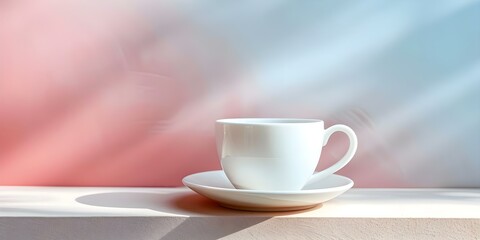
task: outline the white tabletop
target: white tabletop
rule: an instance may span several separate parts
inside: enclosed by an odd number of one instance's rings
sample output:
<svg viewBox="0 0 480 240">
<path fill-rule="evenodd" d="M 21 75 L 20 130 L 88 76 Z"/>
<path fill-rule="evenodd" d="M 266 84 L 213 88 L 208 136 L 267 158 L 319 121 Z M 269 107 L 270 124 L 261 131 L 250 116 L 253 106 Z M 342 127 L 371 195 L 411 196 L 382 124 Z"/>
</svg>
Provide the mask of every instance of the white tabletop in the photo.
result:
<svg viewBox="0 0 480 240">
<path fill-rule="evenodd" d="M 269 213 L 237 211 L 224 208 L 200 196 L 185 188 L 146 188 L 62 187 L 0 187 L 0 239 L 17 240 L 27 239 L 32 240 L 56 239 L 67 240 L 92 240 L 96 239 L 127 240 L 136 239 L 141 240 L 218 239 L 397 239 L 480 239 L 480 189 L 351 189 L 344 194 L 313 209 L 301 211 Z"/>
<path fill-rule="evenodd" d="M 0 217 L 78 217 L 101 216 L 161 216 L 184 217 L 219 216 L 262 216 L 291 218 L 300 217 L 335 218 L 439 218 L 480 219 L 480 189 L 351 189 L 344 194 L 314 209 L 294 212 L 274 213 L 248 212 L 226 209 L 198 195 L 186 188 L 117 188 L 95 187 L 0 187 Z"/>
</svg>

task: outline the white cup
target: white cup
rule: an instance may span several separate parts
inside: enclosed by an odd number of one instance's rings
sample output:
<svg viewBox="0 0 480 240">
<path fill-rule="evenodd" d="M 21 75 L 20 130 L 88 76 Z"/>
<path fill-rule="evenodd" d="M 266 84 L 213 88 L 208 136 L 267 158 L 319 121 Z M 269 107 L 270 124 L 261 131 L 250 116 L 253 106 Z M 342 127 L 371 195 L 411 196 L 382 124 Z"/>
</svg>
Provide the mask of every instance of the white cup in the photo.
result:
<svg viewBox="0 0 480 240">
<path fill-rule="evenodd" d="M 277 191 L 291 191 L 300 190 L 309 180 L 318 180 L 332 174 L 345 166 L 352 158 L 357 148 L 357 138 L 352 129 L 344 125 L 335 125 L 325 129 L 323 120 L 307 119 L 261 118 L 239 118 L 237 119 L 222 119 L 216 121 L 216 140 L 218 154 L 221 160 L 222 167 L 226 175 L 235 188 L 242 189 Z M 350 144 L 346 154 L 340 160 L 330 167 L 318 173 L 314 173 L 319 161 L 322 149 L 327 143 L 330 136 L 337 131 L 345 133 L 349 137 Z"/>
</svg>

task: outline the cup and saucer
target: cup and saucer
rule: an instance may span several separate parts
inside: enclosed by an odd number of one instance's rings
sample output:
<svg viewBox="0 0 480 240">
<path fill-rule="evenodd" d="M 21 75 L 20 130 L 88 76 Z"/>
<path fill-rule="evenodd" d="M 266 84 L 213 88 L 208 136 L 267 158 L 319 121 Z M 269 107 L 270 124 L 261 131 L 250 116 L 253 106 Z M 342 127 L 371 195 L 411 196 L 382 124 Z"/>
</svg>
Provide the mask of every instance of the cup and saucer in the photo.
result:
<svg viewBox="0 0 480 240">
<path fill-rule="evenodd" d="M 336 197 L 350 189 L 354 184 L 351 179 L 334 173 L 345 166 L 352 159 L 357 147 L 357 139 L 353 131 L 345 125 L 335 125 L 325 129 L 323 121 L 314 119 L 250 118 L 224 119 L 216 121 L 216 131 L 217 149 L 220 157 L 223 170 L 210 171 L 192 174 L 183 178 L 183 184 L 199 194 L 212 200 L 227 208 L 252 211 L 288 211 L 312 208 Z M 350 145 L 344 157 L 330 167 L 320 172 L 313 173 L 320 158 L 322 147 L 326 145 L 330 136 L 337 131 L 343 132 L 349 137 Z"/>
</svg>

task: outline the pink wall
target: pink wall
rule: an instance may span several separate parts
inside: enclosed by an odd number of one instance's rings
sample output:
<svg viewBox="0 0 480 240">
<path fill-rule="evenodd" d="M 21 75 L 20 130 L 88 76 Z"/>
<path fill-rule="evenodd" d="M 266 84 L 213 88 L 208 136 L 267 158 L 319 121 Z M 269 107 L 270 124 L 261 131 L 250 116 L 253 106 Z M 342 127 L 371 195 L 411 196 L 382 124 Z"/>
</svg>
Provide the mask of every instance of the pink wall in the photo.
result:
<svg viewBox="0 0 480 240">
<path fill-rule="evenodd" d="M 69 2 L 60 4 L 28 3 L 16 3 L 8 5 L 0 10 L 0 50 L 2 57 L 0 71 L 0 185 L 105 185 L 146 186 L 179 185 L 182 177 L 193 172 L 219 168 L 212 133 L 214 119 L 243 113 L 244 107 L 238 104 L 244 85 L 239 83 L 235 88 L 223 90 L 221 84 L 212 91 L 208 89 L 205 77 L 199 74 L 195 54 L 176 42 L 180 38 L 192 45 L 183 35 L 159 39 L 137 12 L 118 7 L 112 12 L 101 6 L 94 7 L 80 2 Z M 184 22 L 185 29 L 189 29 L 191 23 Z"/>
<path fill-rule="evenodd" d="M 359 56 L 344 55 L 345 60 L 357 59 L 361 56 L 370 56 L 369 61 L 342 62 L 338 69 L 334 64 L 338 59 L 315 61 L 311 68 L 320 72 L 309 81 L 301 81 L 302 68 L 290 78 L 287 73 L 297 65 L 282 64 L 280 53 L 285 53 L 287 59 L 295 57 L 283 48 L 275 52 L 261 53 L 273 57 L 267 63 L 278 63 L 269 77 L 258 73 L 258 65 L 268 70 L 268 64 L 261 65 L 244 57 L 258 53 L 247 41 L 251 36 L 276 35 L 265 31 L 261 34 L 249 33 L 242 39 L 226 33 L 234 28 L 235 18 L 224 15 L 225 21 L 212 21 L 216 23 L 233 22 L 224 32 L 221 27 L 209 27 L 194 18 L 193 3 L 187 6 L 170 2 L 144 1 L 126 3 L 106 2 L 65 1 L 23 2 L 8 1 L 0 3 L 0 185 L 179 186 L 184 176 L 196 172 L 220 168 L 213 140 L 214 119 L 230 117 L 300 117 L 325 119 L 328 125 L 339 123 L 350 125 L 359 135 L 359 150 L 352 162 L 339 173 L 353 178 L 359 187 L 451 186 L 472 186 L 478 183 L 475 173 L 479 167 L 466 144 L 455 144 L 458 158 L 466 160 L 457 169 L 451 167 L 448 159 L 441 160 L 433 149 L 445 149 L 453 143 L 439 141 L 443 136 L 422 137 L 421 129 L 438 130 L 427 128 L 433 125 L 413 116 L 437 116 L 427 111 L 436 107 L 435 102 L 421 97 L 435 95 L 436 91 L 407 96 L 413 92 L 396 81 L 386 84 L 382 71 L 387 71 L 380 53 L 388 50 L 358 46 Z M 346 149 L 344 136 L 335 136 L 325 150 L 319 168 L 323 168 L 334 162 Z M 319 56 L 340 57 L 345 46 L 327 48 L 317 45 L 304 53 L 312 53 L 318 47 L 322 52 Z M 370 75 L 371 65 L 360 65 L 371 61 L 378 61 L 375 73 Z M 255 24 L 245 23 L 242 32 L 255 28 Z M 267 49 L 277 42 L 268 42 L 260 48 Z M 471 123 L 455 121 L 466 128 Z M 375 54 L 371 56 L 360 51 L 364 49 Z M 427 175 L 421 172 L 433 165 Z M 335 54 L 327 54 L 329 49 L 335 49 Z M 449 136 L 459 136 L 455 129 Z M 198 7 L 198 12 L 204 13 L 205 9 Z M 301 61 L 300 68 L 309 65 Z M 216 8 L 217 13 L 228 11 Z M 377 76 L 378 82 L 372 83 Z"/>
</svg>

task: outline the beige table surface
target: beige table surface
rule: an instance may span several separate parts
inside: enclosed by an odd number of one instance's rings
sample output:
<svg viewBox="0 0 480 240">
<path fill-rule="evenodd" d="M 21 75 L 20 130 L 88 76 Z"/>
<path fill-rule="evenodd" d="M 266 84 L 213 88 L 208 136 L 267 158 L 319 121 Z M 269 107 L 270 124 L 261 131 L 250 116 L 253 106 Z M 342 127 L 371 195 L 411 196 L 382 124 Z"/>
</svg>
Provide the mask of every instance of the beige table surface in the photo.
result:
<svg viewBox="0 0 480 240">
<path fill-rule="evenodd" d="M 94 187 L 14 187 L 5 186 L 0 188 L 0 239 L 173 239 L 316 239 L 321 238 L 350 239 L 480 239 L 480 189 L 351 189 L 344 194 L 313 209 L 300 211 L 264 213 L 232 210 L 221 207 L 215 203 L 194 193 L 186 188 L 116 188 Z"/>
</svg>

